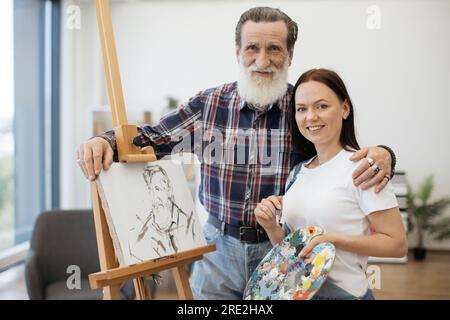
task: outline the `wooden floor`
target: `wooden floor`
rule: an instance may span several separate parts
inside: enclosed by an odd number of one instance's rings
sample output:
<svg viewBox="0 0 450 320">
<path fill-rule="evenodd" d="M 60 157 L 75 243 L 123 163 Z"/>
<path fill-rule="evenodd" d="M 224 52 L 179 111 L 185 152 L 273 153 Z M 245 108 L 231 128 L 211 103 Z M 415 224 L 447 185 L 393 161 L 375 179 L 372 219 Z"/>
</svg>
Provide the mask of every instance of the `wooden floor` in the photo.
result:
<svg viewBox="0 0 450 320">
<path fill-rule="evenodd" d="M 381 290 L 372 290 L 376 299 L 397 300 L 395 299 L 410 300 L 450 300 L 450 252 L 434 251 L 427 252 L 426 260 L 421 262 L 415 261 L 411 253 L 409 255 L 409 261 L 405 264 L 379 264 L 381 272 Z"/>
<path fill-rule="evenodd" d="M 426 299 L 450 300 L 450 252 L 432 251 L 428 252 L 426 260 L 422 262 L 416 262 L 410 253 L 409 260 L 406 264 L 376 264 L 380 269 L 380 289 L 373 290 L 376 299 L 428 300 Z M 23 272 L 24 268 L 23 264 L 0 273 L 0 299 L 29 299 L 26 292 Z M 158 299 L 177 299 L 175 287 L 169 272 L 165 272 L 163 283 L 158 289 L 155 298 Z"/>
</svg>

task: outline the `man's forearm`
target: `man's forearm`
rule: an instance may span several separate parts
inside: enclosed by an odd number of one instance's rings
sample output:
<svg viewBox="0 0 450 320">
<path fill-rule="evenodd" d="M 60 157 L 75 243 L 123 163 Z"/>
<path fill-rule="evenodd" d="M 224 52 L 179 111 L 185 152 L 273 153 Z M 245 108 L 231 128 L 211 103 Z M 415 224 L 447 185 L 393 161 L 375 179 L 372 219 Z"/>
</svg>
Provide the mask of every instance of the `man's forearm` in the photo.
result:
<svg viewBox="0 0 450 320">
<path fill-rule="evenodd" d="M 152 142 L 150 138 L 146 136 L 142 127 L 141 126 L 137 126 L 138 134 L 134 139 L 133 143 L 139 147 L 152 146 L 158 159 L 168 154 L 167 152 L 161 151 L 162 148 L 158 148 L 158 146 Z M 102 138 L 107 141 L 113 150 L 114 154 L 113 159 L 114 163 L 119 161 L 118 152 L 115 135 L 115 130 L 110 130 L 94 137 Z M 149 125 L 144 125 L 143 127 L 148 126 Z"/>
</svg>

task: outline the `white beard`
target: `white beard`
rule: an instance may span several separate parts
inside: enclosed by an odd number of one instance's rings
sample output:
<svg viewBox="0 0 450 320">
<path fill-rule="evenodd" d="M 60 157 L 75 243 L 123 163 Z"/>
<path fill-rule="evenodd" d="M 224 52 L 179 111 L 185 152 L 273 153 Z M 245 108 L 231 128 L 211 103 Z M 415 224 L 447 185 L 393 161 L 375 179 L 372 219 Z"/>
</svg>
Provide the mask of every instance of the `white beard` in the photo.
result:
<svg viewBox="0 0 450 320">
<path fill-rule="evenodd" d="M 269 71 L 274 72 L 273 79 L 264 79 L 266 78 L 256 76 L 252 77 L 251 71 L 259 70 L 254 63 L 247 68 L 242 62 L 239 64 L 240 74 L 238 82 L 238 92 L 241 98 L 247 102 L 253 105 L 258 109 L 263 110 L 267 109 L 271 105 L 282 97 L 283 97 L 287 90 L 288 86 L 287 80 L 288 74 L 288 70 L 289 64 L 287 59 L 280 71 L 273 66 L 259 71 Z"/>
</svg>

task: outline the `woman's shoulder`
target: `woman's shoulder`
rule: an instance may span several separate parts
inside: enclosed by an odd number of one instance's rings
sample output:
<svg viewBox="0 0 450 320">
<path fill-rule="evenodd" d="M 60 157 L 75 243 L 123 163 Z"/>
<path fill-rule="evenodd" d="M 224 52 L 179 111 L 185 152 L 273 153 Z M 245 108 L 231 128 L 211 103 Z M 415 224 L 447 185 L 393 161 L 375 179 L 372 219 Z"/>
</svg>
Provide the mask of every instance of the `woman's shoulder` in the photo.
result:
<svg viewBox="0 0 450 320">
<path fill-rule="evenodd" d="M 288 190 L 295 181 L 297 178 L 302 168 L 305 164 L 306 163 L 312 159 L 308 159 L 310 160 L 302 161 L 300 162 L 295 165 L 294 166 L 291 170 L 286 180 L 285 187 L 285 192 Z"/>
<path fill-rule="evenodd" d="M 337 163 L 337 167 L 334 168 L 338 171 L 335 173 L 337 177 L 340 177 L 341 181 L 345 182 L 352 190 L 355 187 L 353 183 L 353 174 L 360 164 L 368 160 L 363 159 L 355 161 L 353 161 L 350 159 L 356 151 L 349 149 L 344 149 L 341 154 L 340 160 Z"/>
<path fill-rule="evenodd" d="M 289 182 L 290 180 L 295 179 L 298 174 L 301 170 L 302 166 L 307 162 L 305 161 L 301 161 L 292 168 L 288 176 L 287 181 Z"/>
<path fill-rule="evenodd" d="M 366 161 L 365 158 L 361 159 L 362 160 L 354 161 L 350 160 L 350 159 L 356 151 L 357 150 L 355 150 L 348 148 L 349 149 L 344 149 L 342 152 L 344 161 L 342 162 L 350 169 L 356 169 L 362 162 Z"/>
</svg>

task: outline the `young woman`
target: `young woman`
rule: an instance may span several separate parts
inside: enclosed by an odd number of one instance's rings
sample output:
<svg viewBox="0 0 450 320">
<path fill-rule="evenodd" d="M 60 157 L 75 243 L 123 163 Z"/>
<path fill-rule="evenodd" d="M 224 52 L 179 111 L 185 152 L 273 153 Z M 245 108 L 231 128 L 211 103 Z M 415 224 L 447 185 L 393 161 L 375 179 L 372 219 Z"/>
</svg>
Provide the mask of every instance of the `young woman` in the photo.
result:
<svg viewBox="0 0 450 320">
<path fill-rule="evenodd" d="M 271 196 L 261 201 L 254 211 L 258 222 L 267 232 L 272 244 L 280 242 L 288 232 L 310 225 L 321 226 L 325 234 L 317 236 L 300 252 L 300 256 L 307 256 L 316 244 L 323 242 L 332 242 L 336 248 L 336 255 L 334 264 L 327 281 L 316 295 L 316 299 L 373 299 L 366 276 L 367 256 L 401 257 L 407 254 L 407 245 L 406 236 L 395 195 L 390 184 L 377 194 L 372 187 L 364 191 L 352 183 L 352 173 L 359 164 L 349 160 L 353 152 L 359 149 L 355 134 L 353 108 L 352 103 L 343 81 L 335 72 L 324 69 L 314 69 L 304 73 L 295 84 L 290 108 L 292 112 L 290 127 L 293 142 L 298 152 L 310 159 L 294 167 L 288 179 L 285 196 Z M 369 161 L 375 175 L 379 170 L 368 157 L 360 161 Z M 281 212 L 281 225 L 277 222 L 276 209 Z M 375 231 L 370 233 L 369 224 Z"/>
</svg>

